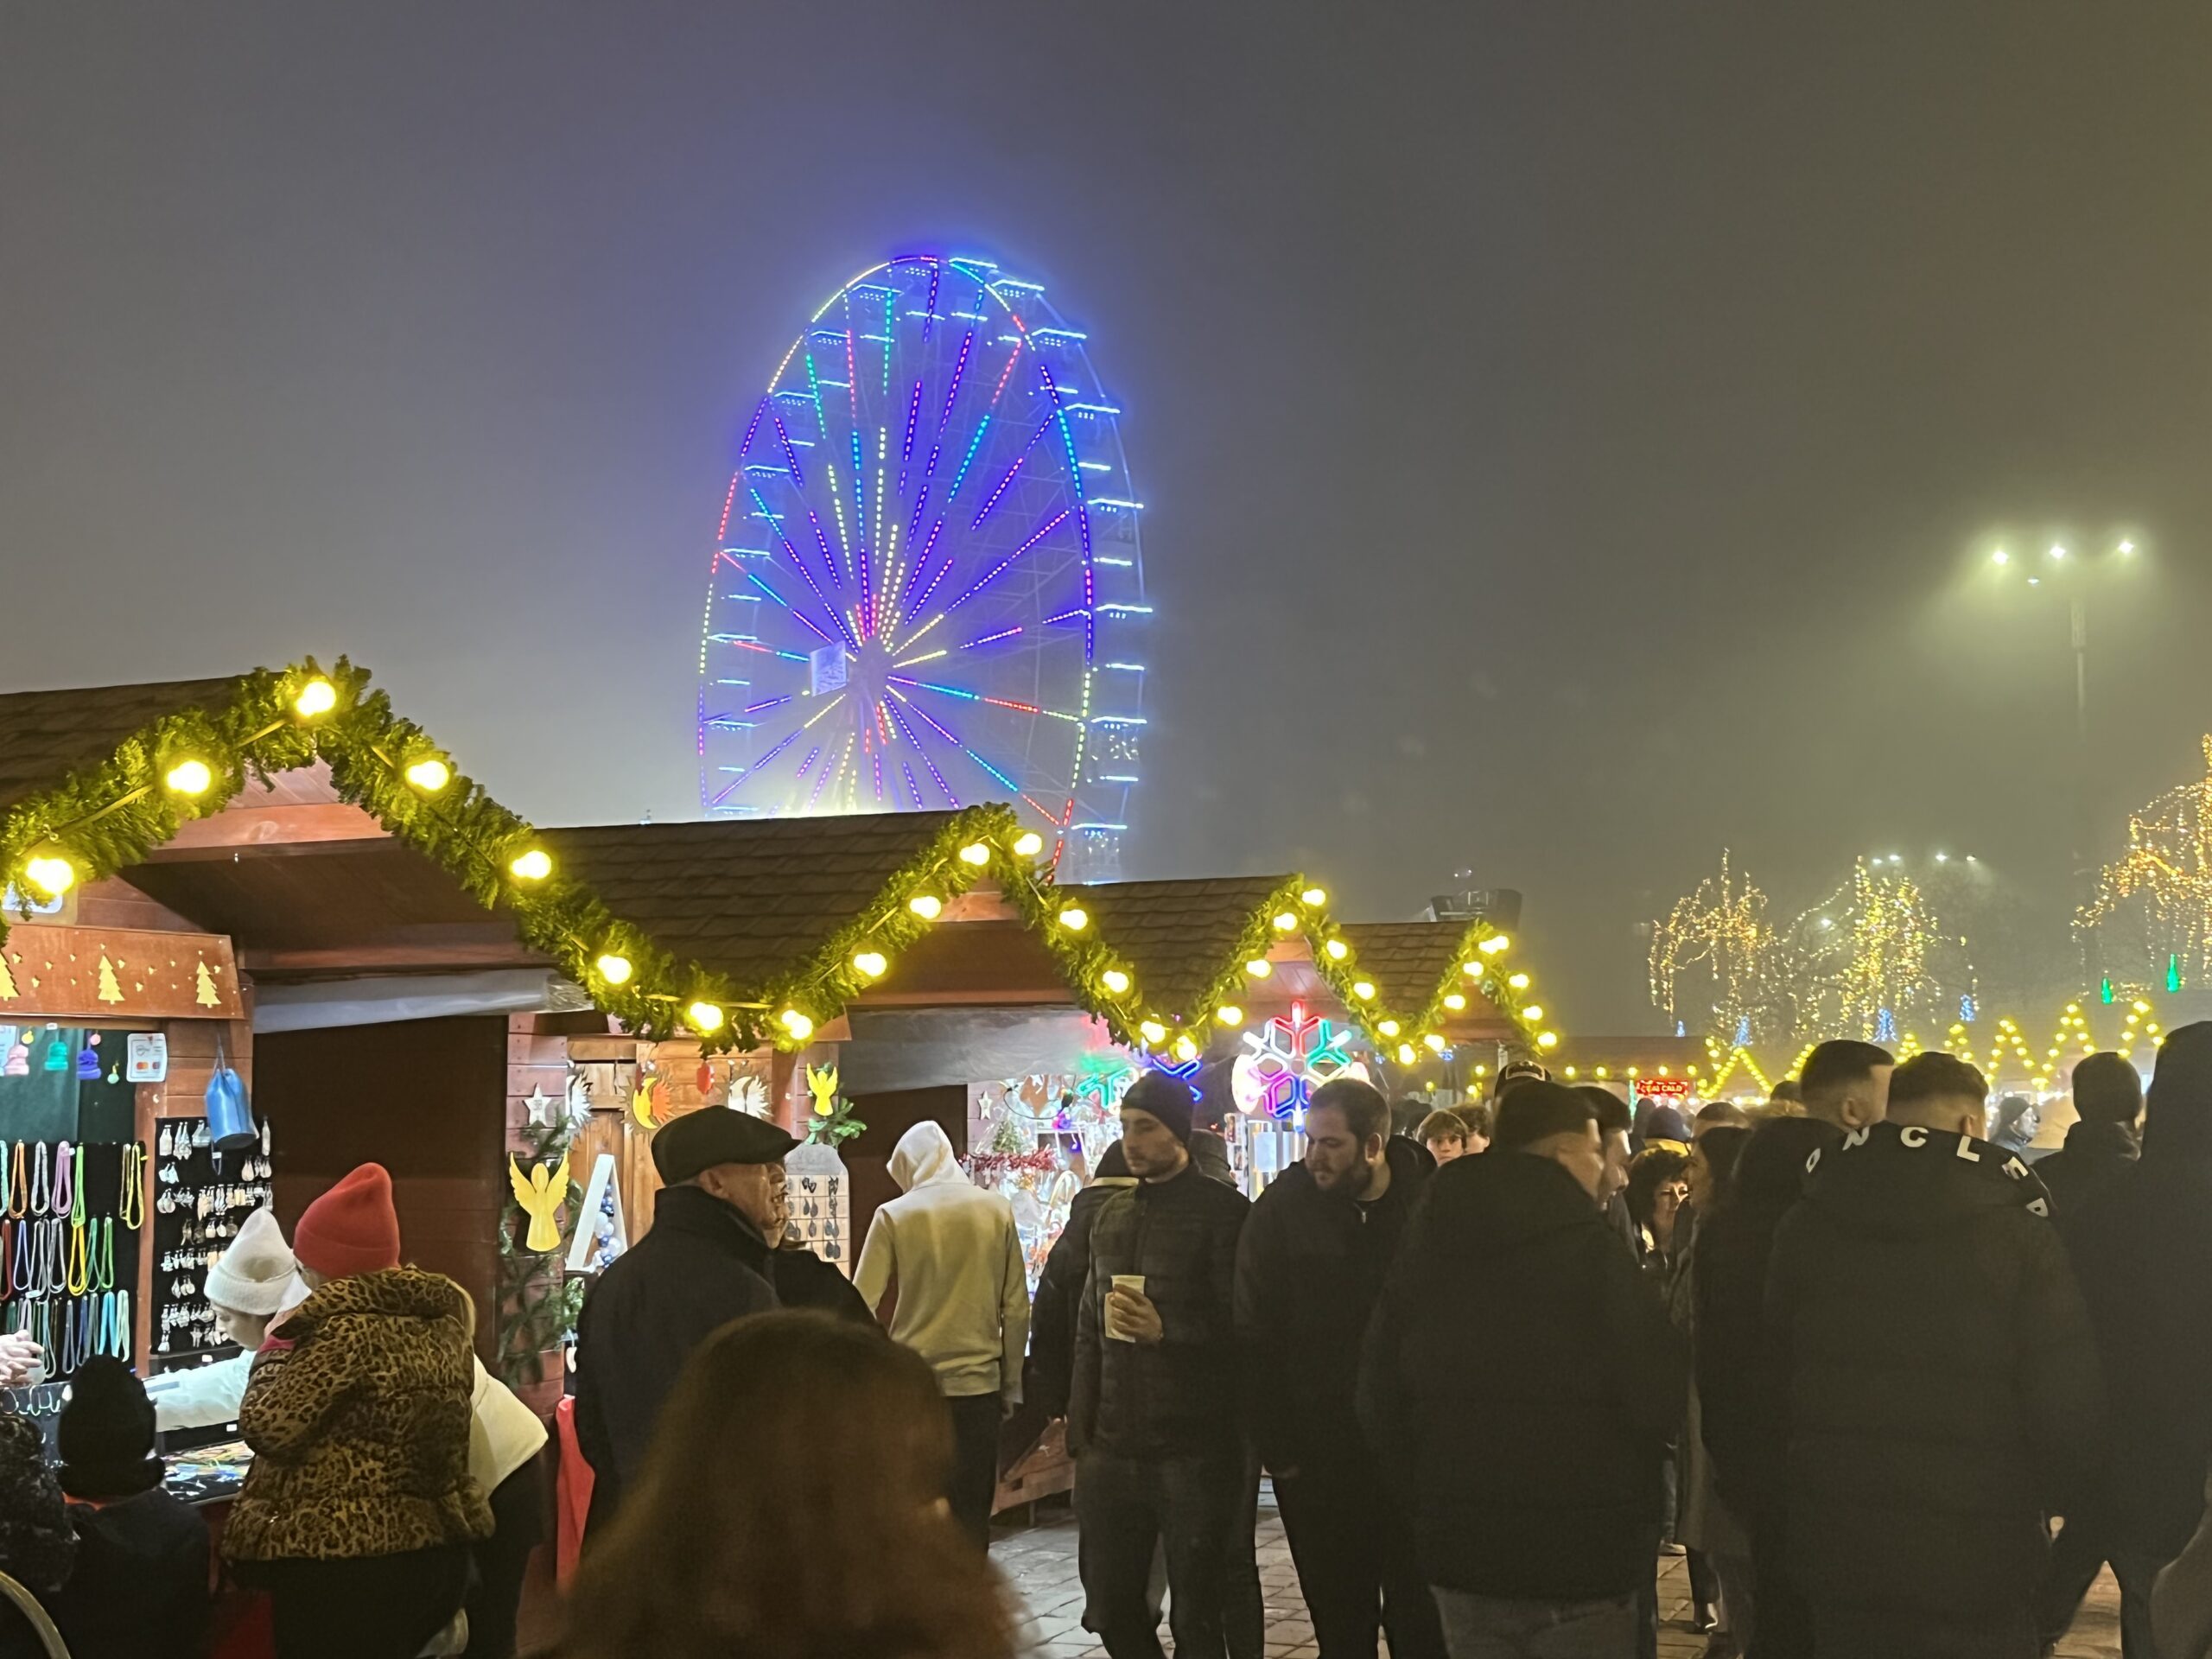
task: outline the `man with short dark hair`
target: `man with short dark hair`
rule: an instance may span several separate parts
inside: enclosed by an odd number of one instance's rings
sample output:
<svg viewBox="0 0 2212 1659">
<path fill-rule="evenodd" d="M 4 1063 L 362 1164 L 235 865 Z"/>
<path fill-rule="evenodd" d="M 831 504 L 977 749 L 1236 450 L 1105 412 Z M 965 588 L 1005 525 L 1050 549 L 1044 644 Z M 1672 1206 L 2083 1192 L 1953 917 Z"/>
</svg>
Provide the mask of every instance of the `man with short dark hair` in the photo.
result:
<svg viewBox="0 0 2212 1659">
<path fill-rule="evenodd" d="M 1637 1586 L 1649 1580 L 1660 1530 L 1661 1459 L 1682 1414 L 1688 1357 L 1661 1301 L 1599 1213 L 1607 1160 L 1593 1103 L 1574 1089 L 1534 1079 L 1513 1089 L 1500 1104 L 1491 1150 L 1440 1169 L 1410 1223 L 1369 1333 L 1361 1379 L 1361 1419 L 1413 1520 L 1421 1564 L 1435 1592 L 1447 1646 L 1455 1656 L 1541 1655 L 1549 1659 L 1627 1659 L 1636 1646 Z M 1484 1402 L 1488 1433 L 1436 1440 L 1421 1427 L 1461 1409 L 1471 1395 Z"/>
<path fill-rule="evenodd" d="M 2142 1080 L 2133 1062 L 2110 1051 L 2087 1055 L 2074 1066 L 2070 1087 L 2078 1120 L 2069 1127 L 2062 1148 L 2037 1160 L 2033 1168 L 2050 1195 L 2054 1216 L 2063 1234 L 2113 1179 L 2133 1166 L 2139 1155 L 2138 1125 L 2143 1109 Z"/>
<path fill-rule="evenodd" d="M 1949 1054 L 1926 1052 L 1895 1069 L 1881 1116 L 1854 1127 L 1834 1152 L 1815 1155 L 1803 1199 L 1778 1227 L 1768 1276 L 1766 1332 L 1788 1401 L 1784 1521 L 1789 1573 L 1811 1607 L 1815 1650 L 1824 1659 L 2035 1659 L 2042 1649 L 2035 1610 L 2048 1565 L 2044 1516 L 2075 1503 L 2099 1467 L 2103 1406 L 2097 1356 L 2082 1298 L 2041 1187 L 2024 1161 L 1982 1140 L 1987 1090 L 1981 1072 Z M 1865 1103 L 1861 1082 L 1823 1090 L 1808 1065 L 1807 1100 Z"/>
<path fill-rule="evenodd" d="M 1190 1158 L 1192 1096 L 1184 1082 L 1151 1070 L 1132 1084 L 1121 1103 L 1122 1154 L 1137 1184 L 1105 1199 L 1091 1229 L 1090 1268 L 1079 1312 L 1067 1434 L 1078 1459 L 1076 1493 L 1085 1628 L 1098 1635 L 1114 1659 L 1158 1659 L 1161 1650 L 1147 1587 L 1155 1543 L 1164 1539 L 1170 1592 L 1170 1620 L 1178 1655 L 1220 1659 L 1225 1651 L 1223 1599 L 1225 1548 L 1246 1477 L 1234 1318 L 1236 1246 L 1249 1205 L 1238 1191 L 1200 1174 Z"/>
<path fill-rule="evenodd" d="M 1823 1042 L 1812 1050 L 1800 1072 L 1799 1089 L 1806 1115 L 1826 1121 L 1850 1132 L 1881 1122 L 1895 1060 L 1889 1052 L 1873 1044 L 1851 1039 Z"/>
<path fill-rule="evenodd" d="M 2156 1573 L 2188 1544 L 2203 1511 L 2203 1475 L 2212 1454 L 2212 1021 L 2171 1031 L 2157 1056 L 2139 1162 L 2117 1175 L 2066 1232 L 2094 1319 L 2113 1398 L 2113 1458 L 2103 1497 L 2088 1511 L 2100 1519 L 2122 1594 L 2122 1650 L 2132 1659 L 2152 1655 L 2149 1599 Z"/>
<path fill-rule="evenodd" d="M 1306 1158 L 1271 1183 L 1253 1207 L 1238 1249 L 1236 1319 L 1249 1379 L 1246 1397 L 1268 1402 L 1253 1419 L 1323 1659 L 1375 1659 L 1378 1627 L 1387 1630 L 1393 1659 L 1442 1659 L 1444 1649 L 1433 1601 L 1416 1562 L 1411 1534 L 1360 1432 L 1355 1408 L 1361 1342 L 1429 1165 L 1414 1141 L 1389 1135 L 1389 1106 L 1366 1081 L 1338 1077 L 1315 1090 L 1306 1111 Z"/>
</svg>

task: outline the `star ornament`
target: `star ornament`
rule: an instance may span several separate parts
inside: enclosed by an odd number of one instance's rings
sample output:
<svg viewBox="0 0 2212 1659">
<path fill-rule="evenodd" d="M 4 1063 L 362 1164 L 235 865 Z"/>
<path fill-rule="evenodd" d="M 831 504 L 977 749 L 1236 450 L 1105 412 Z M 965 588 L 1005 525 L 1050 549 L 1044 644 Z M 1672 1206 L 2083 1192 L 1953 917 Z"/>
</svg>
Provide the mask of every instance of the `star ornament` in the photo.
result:
<svg viewBox="0 0 2212 1659">
<path fill-rule="evenodd" d="M 535 1087 L 524 1103 L 530 1123 L 533 1126 L 552 1128 L 556 1107 L 563 1103 L 546 1094 L 542 1087 Z"/>
</svg>

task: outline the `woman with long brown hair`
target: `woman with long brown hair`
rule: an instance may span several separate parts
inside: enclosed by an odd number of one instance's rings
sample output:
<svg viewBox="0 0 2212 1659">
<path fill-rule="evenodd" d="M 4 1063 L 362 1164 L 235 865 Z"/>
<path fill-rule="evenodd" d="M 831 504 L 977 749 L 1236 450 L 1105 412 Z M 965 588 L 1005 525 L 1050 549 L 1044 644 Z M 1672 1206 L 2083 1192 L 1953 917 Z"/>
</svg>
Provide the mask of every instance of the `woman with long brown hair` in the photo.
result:
<svg viewBox="0 0 2212 1659">
<path fill-rule="evenodd" d="M 591 1539 L 575 1582 L 555 1659 L 813 1659 L 866 1654 L 885 1659 L 1009 1659 L 1014 1649 L 1012 1611 L 994 1572 L 943 1505 L 952 1449 L 949 1419 L 928 1364 L 873 1330 L 818 1313 L 787 1311 L 746 1318 L 720 1331 L 689 1361 L 662 1414 L 644 1471 L 605 1536 Z"/>
</svg>

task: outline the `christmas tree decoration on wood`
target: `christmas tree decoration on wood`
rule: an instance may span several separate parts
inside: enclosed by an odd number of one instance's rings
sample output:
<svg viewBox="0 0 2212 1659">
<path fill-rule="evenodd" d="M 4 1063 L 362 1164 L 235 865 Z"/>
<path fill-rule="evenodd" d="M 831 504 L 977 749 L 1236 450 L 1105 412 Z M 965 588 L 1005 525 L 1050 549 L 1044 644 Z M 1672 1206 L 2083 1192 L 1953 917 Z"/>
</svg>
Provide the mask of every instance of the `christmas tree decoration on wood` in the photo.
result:
<svg viewBox="0 0 2212 1659">
<path fill-rule="evenodd" d="M 124 999 L 118 981 L 115 967 L 104 954 L 98 962 L 98 987 L 97 995 L 99 1001 L 109 1003 L 119 1003 Z"/>
<path fill-rule="evenodd" d="M 195 1002 L 201 1007 L 218 1007 L 221 1000 L 207 962 L 202 958 L 195 962 Z"/>
</svg>

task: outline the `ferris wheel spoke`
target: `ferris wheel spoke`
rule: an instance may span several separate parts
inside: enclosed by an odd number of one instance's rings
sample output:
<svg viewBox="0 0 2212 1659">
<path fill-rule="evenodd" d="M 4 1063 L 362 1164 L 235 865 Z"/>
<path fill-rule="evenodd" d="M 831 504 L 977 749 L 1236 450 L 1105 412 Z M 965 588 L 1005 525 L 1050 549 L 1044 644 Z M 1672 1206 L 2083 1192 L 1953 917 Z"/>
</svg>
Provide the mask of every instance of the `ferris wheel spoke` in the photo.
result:
<svg viewBox="0 0 2212 1659">
<path fill-rule="evenodd" d="M 1063 509 L 1058 514 L 1042 525 L 1013 551 L 1001 559 L 967 589 L 946 606 L 947 611 L 957 610 L 992 584 L 1024 555 L 1040 543 L 1068 518 L 1071 509 Z"/>
<path fill-rule="evenodd" d="M 908 744 L 922 760 L 949 804 L 957 810 L 961 804 L 928 752 L 906 720 L 905 715 L 897 706 L 887 703 L 882 706 Z M 911 785 L 912 781 L 911 769 L 907 775 Z M 919 805 L 918 790 L 916 805 Z"/>
</svg>

